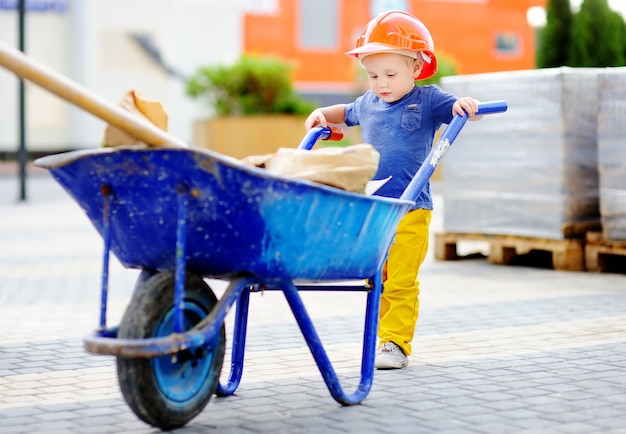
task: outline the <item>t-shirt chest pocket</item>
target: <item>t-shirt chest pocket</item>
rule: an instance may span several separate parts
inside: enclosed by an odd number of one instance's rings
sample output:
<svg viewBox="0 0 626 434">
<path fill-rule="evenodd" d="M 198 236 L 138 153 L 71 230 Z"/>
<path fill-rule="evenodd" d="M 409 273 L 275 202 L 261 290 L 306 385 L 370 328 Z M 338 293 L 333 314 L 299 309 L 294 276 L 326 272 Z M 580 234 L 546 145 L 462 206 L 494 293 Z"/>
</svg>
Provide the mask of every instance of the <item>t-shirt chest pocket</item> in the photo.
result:
<svg viewBox="0 0 626 434">
<path fill-rule="evenodd" d="M 421 105 L 417 104 L 410 104 L 404 108 L 402 114 L 401 123 L 401 127 L 407 131 L 411 132 L 416 130 L 420 128 L 421 124 L 422 116 L 422 109 Z"/>
</svg>

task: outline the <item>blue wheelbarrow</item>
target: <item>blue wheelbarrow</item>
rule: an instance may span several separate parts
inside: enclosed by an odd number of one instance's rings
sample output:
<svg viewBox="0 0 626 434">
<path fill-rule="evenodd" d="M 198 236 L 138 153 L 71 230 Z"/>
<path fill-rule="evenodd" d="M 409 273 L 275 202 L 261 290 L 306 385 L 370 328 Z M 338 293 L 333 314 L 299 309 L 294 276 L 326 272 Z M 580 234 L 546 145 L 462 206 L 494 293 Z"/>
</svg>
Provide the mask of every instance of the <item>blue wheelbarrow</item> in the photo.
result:
<svg viewBox="0 0 626 434">
<path fill-rule="evenodd" d="M 212 151 L 181 145 L 177 140 L 105 102 L 74 83 L 0 44 L 0 64 L 84 109 L 147 142 L 164 145 L 152 148 L 104 148 L 69 152 L 36 159 L 35 165 L 48 169 L 54 178 L 80 205 L 104 241 L 99 327 L 84 340 L 87 352 L 116 356 L 120 390 L 133 412 L 146 423 L 168 431 L 185 425 L 202 411 L 214 394 L 225 396 L 235 393 L 242 377 L 250 294 L 266 290 L 282 290 L 332 397 L 343 406 L 358 404 L 367 397 L 372 386 L 379 304 L 382 290 L 382 268 L 398 223 L 408 211 L 468 118 L 455 115 L 400 199 L 361 195 L 304 180 L 275 175 Z M 300 291 L 353 291 L 357 289 L 367 293 L 359 385 L 351 394 L 344 390 L 301 298 Z M 119 325 L 110 327 L 106 321 L 110 251 L 125 267 L 141 270 L 133 294 Z M 219 382 L 226 349 L 225 317 L 234 305 L 235 312 L 230 372 L 225 382 Z M 329 139 L 333 134 L 332 129 L 317 127 L 307 132 L 299 148 L 310 149 L 318 139 Z M 500 113 L 508 108 L 503 100 L 480 104 L 478 114 Z M 206 282 L 207 278 L 225 280 L 228 286 L 219 300 Z M 355 288 L 354 280 L 365 282 Z"/>
<path fill-rule="evenodd" d="M 37 159 L 36 166 L 47 168 L 83 209 L 104 240 L 100 328 L 84 340 L 88 352 L 116 356 L 120 386 L 124 399 L 141 420 L 165 430 L 183 426 L 203 410 L 213 394 L 230 395 L 238 388 L 243 370 L 249 299 L 253 291 L 282 290 L 333 399 L 343 405 L 358 404 L 369 394 L 373 380 L 377 317 L 382 286 L 381 271 L 397 225 L 408 210 L 467 119 L 458 115 L 450 124 L 400 199 L 360 195 L 307 181 L 277 176 L 204 149 L 100 149 L 65 153 Z M 361 379 L 355 392 L 345 393 L 298 292 L 305 290 L 339 291 L 361 289 L 367 293 L 361 366 Z M 111 250 L 125 267 L 142 269 L 134 293 L 118 328 L 106 326 L 109 254 Z M 219 380 L 225 353 L 225 316 L 236 304 L 230 373 L 224 385 Z M 329 128 L 314 128 L 305 137 L 299 147 L 310 149 L 318 139 L 332 135 Z M 225 279 L 230 283 L 219 301 L 204 279 Z M 506 110 L 503 102 L 481 103 L 479 115 Z M 356 279 L 368 282 L 358 287 L 347 281 Z"/>
</svg>

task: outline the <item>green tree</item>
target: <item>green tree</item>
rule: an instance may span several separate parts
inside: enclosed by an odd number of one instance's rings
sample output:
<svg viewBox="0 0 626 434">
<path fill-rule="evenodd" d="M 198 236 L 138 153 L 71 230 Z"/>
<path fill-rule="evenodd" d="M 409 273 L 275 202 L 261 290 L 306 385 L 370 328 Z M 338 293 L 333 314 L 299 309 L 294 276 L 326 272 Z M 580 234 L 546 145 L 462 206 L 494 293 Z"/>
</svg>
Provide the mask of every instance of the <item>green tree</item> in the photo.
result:
<svg viewBox="0 0 626 434">
<path fill-rule="evenodd" d="M 568 48 L 570 44 L 570 33 L 573 20 L 573 15 L 569 0 L 548 0 L 546 15 L 546 25 L 540 30 L 538 39 L 539 41 L 536 58 L 537 68 L 548 68 L 562 66 L 567 63 L 568 55 Z"/>
<path fill-rule="evenodd" d="M 614 11 L 615 18 L 617 22 L 617 34 L 616 38 L 623 41 L 622 47 L 622 51 L 623 61 L 619 65 L 626 65 L 626 22 L 622 16 L 618 13 Z"/>
<path fill-rule="evenodd" d="M 583 0 L 580 10 L 575 16 L 572 26 L 567 65 L 583 67 L 601 67 L 620 66 L 625 64 L 626 41 L 624 39 L 624 20 L 618 13 L 611 10 L 606 0 Z"/>
</svg>

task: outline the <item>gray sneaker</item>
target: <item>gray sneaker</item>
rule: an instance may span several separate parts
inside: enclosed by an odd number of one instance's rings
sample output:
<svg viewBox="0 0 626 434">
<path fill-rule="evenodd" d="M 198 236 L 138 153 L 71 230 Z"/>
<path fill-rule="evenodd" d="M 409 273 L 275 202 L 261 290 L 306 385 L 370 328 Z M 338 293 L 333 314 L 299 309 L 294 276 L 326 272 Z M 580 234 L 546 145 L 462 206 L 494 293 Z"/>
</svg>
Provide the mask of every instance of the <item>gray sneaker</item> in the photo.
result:
<svg viewBox="0 0 626 434">
<path fill-rule="evenodd" d="M 399 369 L 408 366 L 408 359 L 401 348 L 393 342 L 389 341 L 381 345 L 377 348 L 375 359 L 375 369 Z"/>
</svg>

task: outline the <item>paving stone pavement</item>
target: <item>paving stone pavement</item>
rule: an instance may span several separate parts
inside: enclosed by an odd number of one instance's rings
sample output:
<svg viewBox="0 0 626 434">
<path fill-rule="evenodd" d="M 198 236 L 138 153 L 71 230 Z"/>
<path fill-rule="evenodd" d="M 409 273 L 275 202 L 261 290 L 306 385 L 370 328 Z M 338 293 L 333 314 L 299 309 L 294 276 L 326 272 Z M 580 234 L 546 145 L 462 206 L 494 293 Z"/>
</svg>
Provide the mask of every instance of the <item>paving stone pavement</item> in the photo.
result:
<svg viewBox="0 0 626 434">
<path fill-rule="evenodd" d="M 567 272 L 527 267 L 491 265 L 484 259 L 436 262 L 430 254 L 422 270 L 421 314 L 408 369 L 376 372 L 371 393 L 360 406 L 342 407 L 331 398 L 281 293 L 252 294 L 245 368 L 242 382 L 235 396 L 212 399 L 203 412 L 177 433 L 283 433 L 626 433 L 626 274 Z M 138 420 L 122 399 L 117 381 L 114 357 L 88 355 L 83 349 L 82 339 L 98 325 L 101 240 L 81 210 L 46 173 L 36 172 L 28 178 L 28 202 L 18 202 L 16 177 L 0 173 L 0 433 L 144 433 L 159 432 Z M 303 293 L 303 298 L 336 370 L 349 391 L 358 379 L 365 298 L 361 293 Z M 113 259 L 111 266 L 109 324 L 117 324 L 129 299 L 138 271 L 125 269 Z M 432 232 L 441 227 L 442 203 L 438 196 Z M 219 295 L 224 290 L 223 282 L 209 281 Z"/>
</svg>

